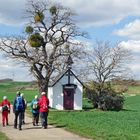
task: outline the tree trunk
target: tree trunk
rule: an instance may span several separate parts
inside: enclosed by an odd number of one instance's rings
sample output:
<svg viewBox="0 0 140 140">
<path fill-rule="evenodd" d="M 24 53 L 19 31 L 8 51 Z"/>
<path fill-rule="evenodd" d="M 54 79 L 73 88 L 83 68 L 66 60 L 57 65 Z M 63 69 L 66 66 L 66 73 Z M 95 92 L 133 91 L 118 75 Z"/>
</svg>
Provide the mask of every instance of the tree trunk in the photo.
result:
<svg viewBox="0 0 140 140">
<path fill-rule="evenodd" d="M 38 81 L 39 92 L 41 95 L 42 92 L 46 92 L 46 96 L 47 95 L 48 89 L 49 80 L 43 79 L 39 80 Z"/>
</svg>

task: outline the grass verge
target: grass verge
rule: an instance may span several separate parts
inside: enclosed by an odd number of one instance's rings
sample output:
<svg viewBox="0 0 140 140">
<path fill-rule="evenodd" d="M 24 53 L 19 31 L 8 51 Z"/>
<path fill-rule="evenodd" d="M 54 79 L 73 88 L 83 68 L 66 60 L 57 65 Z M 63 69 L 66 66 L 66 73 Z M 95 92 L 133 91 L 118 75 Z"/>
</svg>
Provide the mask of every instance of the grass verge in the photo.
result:
<svg viewBox="0 0 140 140">
<path fill-rule="evenodd" d="M 0 132 L 0 140 L 9 140 L 11 139 L 7 137 L 4 133 Z"/>
</svg>

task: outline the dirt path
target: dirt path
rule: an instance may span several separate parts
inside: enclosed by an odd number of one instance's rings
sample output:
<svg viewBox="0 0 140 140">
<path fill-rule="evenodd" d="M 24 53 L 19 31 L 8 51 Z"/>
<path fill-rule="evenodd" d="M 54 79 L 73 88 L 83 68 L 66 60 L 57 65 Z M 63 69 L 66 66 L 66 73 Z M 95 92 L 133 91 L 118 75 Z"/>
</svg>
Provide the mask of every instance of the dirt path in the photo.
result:
<svg viewBox="0 0 140 140">
<path fill-rule="evenodd" d="M 88 140 L 90 139 L 83 138 L 79 136 L 72 133 L 68 132 L 61 128 L 57 128 L 54 126 L 50 125 L 49 124 L 48 129 L 41 129 L 41 126 L 33 126 L 32 123 L 32 119 L 30 118 L 26 115 L 25 120 L 26 120 L 26 124 L 22 126 L 22 131 L 17 130 L 19 129 L 14 129 L 13 126 L 14 115 L 12 112 L 9 116 L 9 126 L 3 127 L 0 123 L 0 131 L 4 132 L 11 140 Z M 1 120 L 1 113 L 0 115 L 0 122 Z"/>
</svg>

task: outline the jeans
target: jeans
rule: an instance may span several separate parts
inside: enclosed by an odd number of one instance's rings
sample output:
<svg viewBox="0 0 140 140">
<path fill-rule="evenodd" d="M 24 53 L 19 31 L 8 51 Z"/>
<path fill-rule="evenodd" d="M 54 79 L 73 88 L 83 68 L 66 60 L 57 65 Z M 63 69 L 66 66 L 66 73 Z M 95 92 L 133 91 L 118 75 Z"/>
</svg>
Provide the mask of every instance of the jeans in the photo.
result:
<svg viewBox="0 0 140 140">
<path fill-rule="evenodd" d="M 46 128 L 48 124 L 47 117 L 48 119 L 48 112 L 40 112 L 41 121 L 42 125 L 42 127 L 45 127 Z"/>
<path fill-rule="evenodd" d="M 22 114 L 22 122 L 24 125 L 25 121 L 25 109 Z"/>
<path fill-rule="evenodd" d="M 17 128 L 17 124 L 18 118 L 19 116 L 19 129 L 21 129 L 22 123 L 23 111 L 15 111 L 15 117 L 14 124 L 14 128 Z"/>
<path fill-rule="evenodd" d="M 39 113 L 33 113 L 33 125 L 38 125 L 39 119 Z"/>
</svg>

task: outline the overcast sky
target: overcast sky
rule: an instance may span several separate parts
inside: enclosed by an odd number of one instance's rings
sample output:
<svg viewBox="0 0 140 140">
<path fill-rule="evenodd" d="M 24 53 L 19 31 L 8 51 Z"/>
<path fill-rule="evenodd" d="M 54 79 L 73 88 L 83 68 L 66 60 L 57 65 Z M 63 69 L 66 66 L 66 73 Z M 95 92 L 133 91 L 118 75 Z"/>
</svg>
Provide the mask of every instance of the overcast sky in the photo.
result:
<svg viewBox="0 0 140 140">
<path fill-rule="evenodd" d="M 133 72 L 134 78 L 140 79 L 140 66 L 139 62 L 140 58 L 140 0 L 84 0 L 57 0 L 57 2 L 61 2 L 64 5 L 69 7 L 77 13 L 77 17 L 76 20 L 78 25 L 83 31 L 87 31 L 90 35 L 89 44 L 92 44 L 96 39 L 101 40 L 114 42 L 120 42 L 124 46 L 131 50 L 133 53 L 133 63 L 129 64 Z M 0 36 L 12 34 L 21 34 L 24 30 L 24 26 L 26 22 L 24 16 L 24 12 L 25 8 L 26 0 L 0 0 Z M 8 60 L 0 55 L 0 79 L 5 78 L 14 78 L 14 80 L 22 81 L 31 80 L 33 79 L 28 72 L 28 71 L 14 64 L 12 60 Z"/>
</svg>

